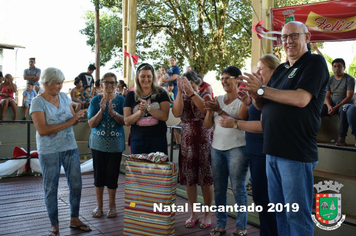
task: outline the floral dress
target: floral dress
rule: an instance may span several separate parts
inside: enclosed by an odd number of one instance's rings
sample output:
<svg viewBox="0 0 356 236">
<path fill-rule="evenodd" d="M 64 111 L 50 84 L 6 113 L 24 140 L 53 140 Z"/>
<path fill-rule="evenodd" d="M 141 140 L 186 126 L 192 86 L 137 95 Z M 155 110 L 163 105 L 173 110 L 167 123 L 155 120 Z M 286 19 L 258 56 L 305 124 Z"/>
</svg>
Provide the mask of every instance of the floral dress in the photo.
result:
<svg viewBox="0 0 356 236">
<path fill-rule="evenodd" d="M 179 183 L 182 185 L 191 186 L 195 184 L 202 186 L 208 186 L 213 184 L 212 170 L 211 165 L 211 145 L 213 134 L 213 128 L 206 129 L 204 125 L 204 114 L 200 112 L 196 106 L 192 104 L 191 98 L 187 95 L 183 95 L 183 112 L 181 118 L 181 124 L 182 128 L 181 135 L 181 144 L 179 156 Z M 199 96 L 203 97 L 207 93 L 203 91 L 204 92 L 199 92 Z"/>
</svg>

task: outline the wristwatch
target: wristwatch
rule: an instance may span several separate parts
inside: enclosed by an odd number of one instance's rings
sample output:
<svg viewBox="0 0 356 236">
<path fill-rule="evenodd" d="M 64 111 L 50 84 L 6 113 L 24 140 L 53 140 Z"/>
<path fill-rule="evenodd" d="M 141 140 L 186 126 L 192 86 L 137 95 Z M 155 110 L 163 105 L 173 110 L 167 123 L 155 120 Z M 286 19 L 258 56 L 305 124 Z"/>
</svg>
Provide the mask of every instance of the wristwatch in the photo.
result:
<svg viewBox="0 0 356 236">
<path fill-rule="evenodd" d="M 257 91 L 257 95 L 259 96 L 263 96 L 265 91 L 264 92 L 265 86 L 266 85 L 262 85 Z"/>
<path fill-rule="evenodd" d="M 150 112 L 151 107 L 152 106 L 148 105 L 146 110 L 148 111 L 146 112 Z"/>
<path fill-rule="evenodd" d="M 233 127 L 234 129 L 238 129 L 238 120 L 235 120 L 234 123 Z"/>
<path fill-rule="evenodd" d="M 191 99 L 193 97 L 198 94 L 194 91 L 195 92 L 191 95 L 190 96 Z"/>
</svg>

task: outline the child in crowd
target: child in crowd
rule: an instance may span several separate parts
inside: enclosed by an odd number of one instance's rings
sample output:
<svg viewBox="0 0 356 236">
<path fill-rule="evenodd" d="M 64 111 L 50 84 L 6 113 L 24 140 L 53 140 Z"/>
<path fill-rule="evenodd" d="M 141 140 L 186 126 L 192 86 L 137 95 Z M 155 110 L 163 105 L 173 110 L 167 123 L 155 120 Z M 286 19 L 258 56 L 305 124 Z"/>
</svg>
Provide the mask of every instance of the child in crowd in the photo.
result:
<svg viewBox="0 0 356 236">
<path fill-rule="evenodd" d="M 23 101 L 24 111 L 24 115 L 22 119 L 22 120 L 26 120 L 26 114 L 28 113 L 29 109 L 30 106 L 33 98 L 37 96 L 37 94 L 35 90 L 33 89 L 33 85 L 35 85 L 31 82 L 29 82 L 28 81 L 27 86 L 26 90 L 23 93 Z"/>
<path fill-rule="evenodd" d="M 173 94 L 174 84 L 172 82 L 168 82 L 167 91 L 169 97 L 170 103 L 170 107 L 172 107 L 174 102 L 174 92 Z"/>
<path fill-rule="evenodd" d="M 102 90 L 100 82 L 100 79 L 98 79 L 96 80 L 94 86 L 95 84 L 93 91 L 93 97 L 97 95 L 102 94 Z"/>
<path fill-rule="evenodd" d="M 0 106 L 2 106 L 1 120 L 4 120 L 5 113 L 8 107 L 10 106 L 13 112 L 14 116 L 14 120 L 17 120 L 17 108 L 16 110 L 17 105 L 15 100 L 14 97 L 14 93 L 16 93 L 17 89 L 17 87 L 15 83 L 13 83 L 13 78 L 11 74 L 6 74 L 4 78 L 4 82 L 0 85 Z"/>
<path fill-rule="evenodd" d="M 167 72 L 168 68 L 164 66 L 162 66 L 161 69 L 160 73 L 160 77 L 158 77 L 159 81 L 161 82 L 158 84 L 166 90 L 168 90 L 168 87 L 167 89 L 168 83 L 166 82 L 162 82 L 164 81 L 170 77 Z"/>
<path fill-rule="evenodd" d="M 84 91 L 82 92 L 84 99 L 85 102 L 90 102 L 92 97 L 93 97 L 91 93 L 91 87 L 89 85 L 85 85 L 87 86 L 84 86 Z"/>
<path fill-rule="evenodd" d="M 75 87 L 71 90 L 71 95 L 72 101 L 80 104 L 81 105 L 81 109 L 87 108 L 89 104 L 90 103 L 86 103 L 83 94 L 82 95 L 83 91 L 84 90 L 82 81 L 78 78 L 75 78 L 74 83 Z"/>
</svg>

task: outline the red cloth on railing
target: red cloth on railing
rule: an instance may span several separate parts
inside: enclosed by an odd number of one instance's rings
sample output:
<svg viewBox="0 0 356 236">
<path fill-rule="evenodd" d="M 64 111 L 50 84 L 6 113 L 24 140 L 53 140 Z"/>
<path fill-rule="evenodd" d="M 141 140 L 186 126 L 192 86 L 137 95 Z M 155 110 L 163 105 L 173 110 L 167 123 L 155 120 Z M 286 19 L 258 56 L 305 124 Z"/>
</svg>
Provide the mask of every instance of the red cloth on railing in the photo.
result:
<svg viewBox="0 0 356 236">
<path fill-rule="evenodd" d="M 15 146 L 13 152 L 13 158 L 26 157 L 27 157 L 27 151 L 23 148 L 17 147 L 19 146 Z M 37 157 L 38 159 L 38 152 L 36 151 L 30 151 L 30 157 Z M 30 171 L 30 170 L 27 165 L 26 163 L 25 168 L 26 172 Z"/>
</svg>

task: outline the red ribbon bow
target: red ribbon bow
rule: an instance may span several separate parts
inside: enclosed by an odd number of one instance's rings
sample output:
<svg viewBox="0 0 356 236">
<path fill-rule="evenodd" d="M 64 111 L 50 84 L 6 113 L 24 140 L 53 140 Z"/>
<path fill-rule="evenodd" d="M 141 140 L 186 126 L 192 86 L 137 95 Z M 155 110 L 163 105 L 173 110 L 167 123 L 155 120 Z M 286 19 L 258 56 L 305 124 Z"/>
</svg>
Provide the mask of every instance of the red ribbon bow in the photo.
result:
<svg viewBox="0 0 356 236">
<path fill-rule="evenodd" d="M 132 58 L 134 65 L 136 65 L 138 61 L 139 57 L 140 56 L 134 55 L 129 54 L 124 48 L 124 55 L 130 57 L 128 58 L 132 57 Z"/>
</svg>

